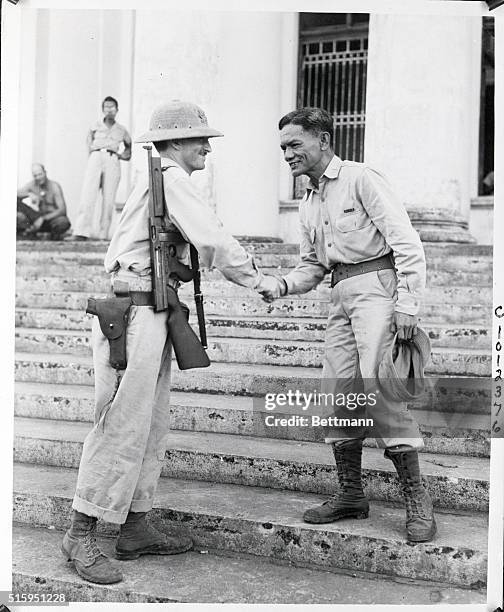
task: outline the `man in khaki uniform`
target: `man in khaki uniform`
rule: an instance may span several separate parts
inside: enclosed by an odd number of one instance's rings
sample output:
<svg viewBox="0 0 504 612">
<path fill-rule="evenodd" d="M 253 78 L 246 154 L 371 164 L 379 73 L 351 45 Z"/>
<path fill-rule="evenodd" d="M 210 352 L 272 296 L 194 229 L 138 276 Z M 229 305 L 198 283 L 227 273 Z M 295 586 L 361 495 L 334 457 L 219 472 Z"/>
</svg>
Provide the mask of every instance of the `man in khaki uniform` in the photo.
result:
<svg viewBox="0 0 504 612">
<path fill-rule="evenodd" d="M 93 320 L 92 341 L 95 376 L 95 424 L 84 443 L 73 506 L 72 525 L 64 537 L 62 551 L 81 576 L 92 582 L 111 583 L 121 581 L 122 575 L 100 551 L 95 542 L 96 518 L 122 525 L 116 547 L 116 556 L 121 559 L 134 559 L 143 554 L 172 554 L 187 551 L 192 545 L 190 538 L 170 537 L 158 531 L 144 519 L 151 508 L 166 450 L 166 436 L 169 430 L 169 408 L 171 345 L 167 327 L 168 311 L 155 312 L 152 305 L 143 305 L 152 295 L 151 265 L 148 218 L 149 178 L 146 172 L 138 181 L 125 205 L 105 258 L 105 270 L 110 273 L 113 291 L 117 294 L 129 293 L 132 300 L 127 331 L 127 369 L 117 372 L 109 363 L 109 346 L 97 320 Z M 173 101 L 156 108 L 152 116 L 149 130 L 137 142 L 153 142 L 161 158 L 164 193 L 168 209 L 167 224 L 178 231 L 196 247 L 203 265 L 218 268 L 227 279 L 239 285 L 265 292 L 273 290 L 277 280 L 259 272 L 252 258 L 227 231 L 192 183 L 190 176 L 193 171 L 204 169 L 207 154 L 211 152 L 209 138 L 223 135 L 209 126 L 203 109 L 187 102 Z M 188 259 L 188 244 L 176 252 L 180 262 Z M 178 282 L 169 280 L 176 289 Z"/>
<path fill-rule="evenodd" d="M 102 103 L 103 118 L 92 125 L 88 132 L 87 143 L 89 154 L 87 161 L 80 199 L 78 216 L 75 224 L 73 236 L 67 239 L 81 241 L 93 238 L 108 240 L 117 191 L 121 174 L 120 160 L 129 161 L 131 157 L 131 138 L 126 128 L 115 120 L 118 112 L 118 101 L 114 98 L 108 95 Z M 98 215 L 98 230 L 95 234 L 94 219 Z"/>
<path fill-rule="evenodd" d="M 278 278 L 275 290 L 263 294 L 267 302 L 288 293 L 305 293 L 318 285 L 327 273 L 331 272 L 331 301 L 325 339 L 322 392 L 334 393 L 361 375 L 366 389 L 376 389 L 378 366 L 385 352 L 391 348 L 396 332 L 398 340 L 410 340 L 416 332 L 417 315 L 425 284 L 425 257 L 418 234 L 413 228 L 405 209 L 381 174 L 364 164 L 342 160 L 334 154 L 330 144 L 333 136 L 333 122 L 330 114 L 318 108 L 303 108 L 285 115 L 279 122 L 281 146 L 293 176 L 308 175 L 310 182 L 299 208 L 301 234 L 300 263 L 283 278 Z M 405 497 L 407 513 L 407 539 L 413 542 L 430 541 L 436 532 L 431 500 L 421 481 L 417 451 L 424 446 L 418 426 L 403 402 L 393 402 L 381 396 L 375 408 L 367 407 L 374 422 L 373 434 L 396 467 Z M 323 504 L 304 513 L 304 521 L 312 523 L 327 523 L 349 516 L 367 518 L 369 507 L 362 488 L 361 475 L 362 442 L 367 433 L 365 429 L 348 427 L 327 429 L 326 442 L 332 443 L 341 490 Z"/>
</svg>

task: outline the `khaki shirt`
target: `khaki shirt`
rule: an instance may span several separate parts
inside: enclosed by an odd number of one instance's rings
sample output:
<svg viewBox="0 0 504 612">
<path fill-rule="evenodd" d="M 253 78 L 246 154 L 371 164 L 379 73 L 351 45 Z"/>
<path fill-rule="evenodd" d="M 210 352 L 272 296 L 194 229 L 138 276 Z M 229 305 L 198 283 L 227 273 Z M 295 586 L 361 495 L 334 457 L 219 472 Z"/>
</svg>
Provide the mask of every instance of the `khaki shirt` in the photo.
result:
<svg viewBox="0 0 504 612">
<path fill-rule="evenodd" d="M 394 193 L 386 179 L 377 171 L 361 163 L 346 161 L 334 156 L 320 179 L 318 189 L 309 183 L 307 191 L 300 204 L 299 212 L 301 236 L 300 250 L 301 260 L 295 269 L 285 276 L 290 293 L 304 293 L 315 287 L 336 263 L 360 263 L 393 252 L 398 280 L 398 298 L 395 309 L 399 312 L 413 315 L 417 314 L 425 287 L 426 272 L 424 251 L 418 234 L 412 225 L 405 208 Z"/>
<path fill-rule="evenodd" d="M 90 128 L 88 137 L 90 149 L 93 151 L 95 150 L 106 149 L 118 152 L 121 143 L 130 144 L 131 142 L 131 138 L 126 128 L 117 122 L 115 122 L 110 126 L 103 121 L 105 120 L 100 120 Z"/>
<path fill-rule="evenodd" d="M 161 161 L 163 169 L 163 183 L 168 212 L 167 223 L 173 223 L 187 240 L 194 245 L 198 252 L 202 265 L 211 268 L 215 267 L 228 279 L 242 286 L 261 290 L 264 276 L 257 268 L 252 258 L 231 234 L 227 232 L 209 205 L 205 202 L 185 171 L 170 159 L 164 157 Z M 116 278 L 131 280 L 130 287 L 149 291 L 151 270 L 150 247 L 148 225 L 148 174 L 144 173 L 138 180 L 124 207 L 116 230 L 113 236 L 104 261 L 106 272 L 116 273 Z M 189 264 L 189 248 L 187 244 L 177 248 L 178 259 L 184 263 Z M 139 283 L 142 278 L 145 282 Z"/>
</svg>

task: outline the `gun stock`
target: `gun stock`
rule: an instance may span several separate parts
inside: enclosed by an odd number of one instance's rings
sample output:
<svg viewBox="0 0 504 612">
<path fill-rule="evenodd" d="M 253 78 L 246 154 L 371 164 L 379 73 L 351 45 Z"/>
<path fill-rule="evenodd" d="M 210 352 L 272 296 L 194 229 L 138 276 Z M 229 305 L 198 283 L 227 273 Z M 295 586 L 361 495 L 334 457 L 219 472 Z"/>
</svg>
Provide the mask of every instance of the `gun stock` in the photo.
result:
<svg viewBox="0 0 504 612">
<path fill-rule="evenodd" d="M 179 369 L 182 370 L 210 366 L 210 361 L 200 341 L 188 322 L 189 309 L 186 305 L 180 302 L 177 293 L 173 288 L 168 286 L 167 292 L 169 308 L 168 327 Z"/>
</svg>

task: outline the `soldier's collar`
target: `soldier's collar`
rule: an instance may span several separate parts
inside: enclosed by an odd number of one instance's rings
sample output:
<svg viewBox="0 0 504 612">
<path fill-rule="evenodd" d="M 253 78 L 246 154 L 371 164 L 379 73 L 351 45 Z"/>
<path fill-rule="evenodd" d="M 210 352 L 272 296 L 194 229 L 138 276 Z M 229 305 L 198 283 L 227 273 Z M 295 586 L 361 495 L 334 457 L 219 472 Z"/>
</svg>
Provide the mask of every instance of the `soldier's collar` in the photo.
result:
<svg viewBox="0 0 504 612">
<path fill-rule="evenodd" d="M 342 160 L 336 155 L 334 155 L 325 170 L 322 176 L 331 179 L 337 179 L 342 166 Z"/>
<path fill-rule="evenodd" d="M 342 160 L 336 155 L 334 155 L 319 180 L 319 188 L 320 186 L 320 181 L 324 181 L 324 178 L 330 179 L 334 179 L 338 178 L 342 165 Z M 307 186 L 307 189 L 317 191 L 318 189 L 313 184 L 311 180 L 310 180 Z"/>
<path fill-rule="evenodd" d="M 161 157 L 161 163 L 162 169 L 163 171 L 171 167 L 180 167 L 173 159 L 166 157 Z"/>
</svg>

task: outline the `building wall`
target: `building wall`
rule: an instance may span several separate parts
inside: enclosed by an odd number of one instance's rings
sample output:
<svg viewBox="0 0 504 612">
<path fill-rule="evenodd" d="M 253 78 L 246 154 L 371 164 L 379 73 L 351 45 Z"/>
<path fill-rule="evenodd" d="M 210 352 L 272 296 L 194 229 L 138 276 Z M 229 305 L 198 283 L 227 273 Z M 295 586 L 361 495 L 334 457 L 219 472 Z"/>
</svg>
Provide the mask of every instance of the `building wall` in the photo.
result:
<svg viewBox="0 0 504 612">
<path fill-rule="evenodd" d="M 279 200 L 289 200 L 292 179 L 278 148 L 277 119 L 295 106 L 297 58 L 297 13 L 248 12 L 73 10 L 23 10 L 23 20 L 19 172 L 20 185 L 30 178 L 31 160 L 45 163 L 51 177 L 61 182 L 66 195 L 70 217 L 75 219 L 87 153 L 85 142 L 88 127 L 101 116 L 100 102 L 106 94 L 119 99 L 119 121 L 127 126 L 134 138 L 147 128 L 152 110 L 161 101 L 177 98 L 193 100 L 206 110 L 210 123 L 226 135 L 211 141 L 213 152 L 208 158 L 206 171 L 192 175 L 225 224 L 235 234 L 280 236 L 285 240 L 297 241 L 297 212 L 292 206 L 279 215 Z M 479 70 L 481 22 L 479 18 L 371 15 L 370 29 L 366 137 L 366 161 L 385 171 L 408 206 L 440 206 L 469 215 L 470 199 L 476 195 L 479 109 Z M 145 153 L 140 145 L 134 145 L 132 163 L 122 162 L 123 176 L 117 198 L 119 206 L 125 201 L 137 172 L 145 170 Z"/>
</svg>

